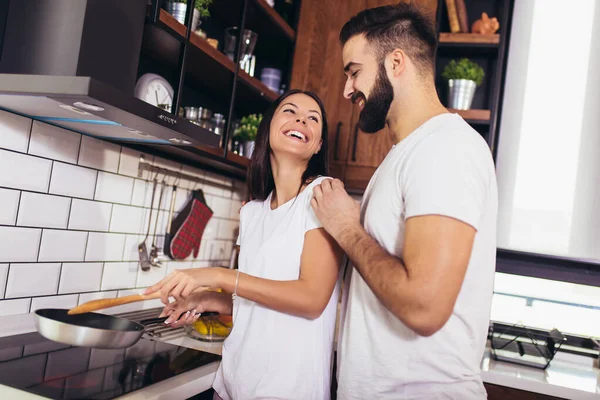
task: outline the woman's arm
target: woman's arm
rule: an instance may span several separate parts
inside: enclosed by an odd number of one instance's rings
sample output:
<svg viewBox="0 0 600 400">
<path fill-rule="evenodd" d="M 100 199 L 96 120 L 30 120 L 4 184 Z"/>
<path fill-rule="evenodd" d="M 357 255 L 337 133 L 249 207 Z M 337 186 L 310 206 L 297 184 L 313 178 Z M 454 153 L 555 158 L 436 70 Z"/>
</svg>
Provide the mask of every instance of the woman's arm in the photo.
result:
<svg viewBox="0 0 600 400">
<path fill-rule="evenodd" d="M 285 281 L 270 280 L 256 277 L 239 272 L 237 291 L 235 287 L 236 277 L 238 271 L 221 268 L 200 268 L 175 271 L 158 283 L 147 290 L 147 294 L 158 291 L 162 292 L 163 303 L 168 304 L 168 297 L 172 296 L 179 300 L 186 297 L 195 289 L 202 286 L 219 287 L 230 293 L 236 292 L 238 296 L 245 298 L 277 311 L 312 319 L 317 318 L 323 312 L 329 301 L 337 280 L 343 252 L 329 234 L 322 227 L 306 232 L 301 258 L 300 275 L 297 280 Z"/>
</svg>

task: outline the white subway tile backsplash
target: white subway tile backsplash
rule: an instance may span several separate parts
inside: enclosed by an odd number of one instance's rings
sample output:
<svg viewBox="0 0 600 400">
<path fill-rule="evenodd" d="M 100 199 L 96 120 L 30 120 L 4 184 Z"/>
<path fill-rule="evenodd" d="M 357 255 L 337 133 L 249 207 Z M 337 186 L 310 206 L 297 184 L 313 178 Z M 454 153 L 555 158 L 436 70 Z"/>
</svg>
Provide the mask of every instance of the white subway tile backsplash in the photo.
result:
<svg viewBox="0 0 600 400">
<path fill-rule="evenodd" d="M 21 189 L 42 192 L 47 192 L 52 165 L 52 161 L 43 159 L 36 157 L 12 152 L 4 150 L 0 150 L 0 180 L 0 186 L 16 189 Z"/>
<path fill-rule="evenodd" d="M 242 206 L 242 202 L 238 200 L 232 199 L 229 214 L 229 219 L 236 220 L 234 221 L 239 221 L 239 216 L 240 210 Z"/>
<path fill-rule="evenodd" d="M 144 287 L 148 287 L 153 285 L 158 282 L 166 276 L 166 268 L 163 266 L 159 268 L 155 266 L 148 271 L 142 271 L 141 268 L 138 268 L 138 274 L 136 287 L 140 288 Z"/>
<path fill-rule="evenodd" d="M 25 314 L 29 313 L 30 306 L 31 302 L 31 298 L 23 298 L 21 299 L 6 300 L 0 301 L 0 316 L 4 316 L 21 314 Z"/>
<path fill-rule="evenodd" d="M 61 263 L 36 263 L 34 264 L 11 264 L 9 269 L 8 280 L 5 297 L 9 298 L 36 296 L 56 294 L 57 292 Z"/>
<path fill-rule="evenodd" d="M 0 148 L 3 148 L 25 153 L 27 150 L 32 122 L 32 120 L 19 115 L 0 110 Z"/>
<path fill-rule="evenodd" d="M 145 209 L 138 207 L 115 204 L 113 208 L 109 232 L 126 233 L 142 233 L 145 229 L 145 225 L 143 225 L 144 219 Z"/>
<path fill-rule="evenodd" d="M 217 237 L 219 230 L 219 226 L 220 220 L 217 218 L 212 217 L 214 218 L 209 219 L 202 236 L 202 239 L 213 239 Z M 224 220 L 220 222 L 225 222 Z"/>
<path fill-rule="evenodd" d="M 89 236 L 85 256 L 85 261 L 121 261 L 122 259 L 126 235 L 122 234 L 89 232 Z"/>
<path fill-rule="evenodd" d="M 101 299 L 117 298 L 117 291 L 105 291 L 103 292 L 81 293 L 79 297 L 78 305 L 80 305 L 89 301 Z M 105 310 L 100 310 L 96 311 L 101 313 Z"/>
<path fill-rule="evenodd" d="M 55 161 L 52 170 L 52 178 L 50 184 L 50 193 L 74 197 L 92 199 L 93 197 L 96 183 L 97 171 L 92 169 L 56 162 Z"/>
<path fill-rule="evenodd" d="M 214 196 L 210 196 L 210 201 L 209 205 L 213 212 L 213 217 L 225 218 L 229 218 L 231 205 L 232 201 L 229 199 Z"/>
<path fill-rule="evenodd" d="M 7 279 L 9 264 L 0 264 L 0 299 L 4 298 L 6 283 L 7 283 Z"/>
<path fill-rule="evenodd" d="M 77 199 L 73 199 L 72 202 L 68 228 L 76 230 L 103 231 L 108 231 L 109 227 L 112 209 L 113 205 L 109 203 L 85 200 Z"/>
<path fill-rule="evenodd" d="M 100 171 L 98 173 L 98 177 L 95 195 L 95 200 L 107 201 L 108 202 L 126 204 L 130 204 L 133 190 L 133 178 L 113 174 Z"/>
<path fill-rule="evenodd" d="M 225 241 L 220 240 L 216 240 L 211 242 L 211 252 L 209 258 L 210 261 L 224 260 L 228 260 L 228 256 L 226 253 L 226 245 Z"/>
<path fill-rule="evenodd" d="M 185 206 L 191 199 L 191 193 L 187 190 L 178 188 L 177 191 L 176 195 L 176 199 L 174 208 L 174 212 L 178 212 L 182 211 Z M 170 205 L 170 200 L 168 203 L 169 207 Z"/>
<path fill-rule="evenodd" d="M 0 172 L 0 215 L 0 300 L 0 316 L 26 313 L 41 307 L 69 308 L 93 299 L 113 297 L 136 293 L 157 282 L 173 270 L 227 264 L 232 244 L 230 237 L 238 224 L 240 199 L 245 184 L 200 169 L 146 154 L 121 146 L 9 113 L 0 110 Z M 195 261 L 192 255 L 186 261 L 173 261 L 164 256 L 163 266 L 146 272 L 139 268 L 138 245 L 144 238 L 150 220 L 150 235 L 146 241 L 148 252 L 155 242 L 162 254 L 174 182 L 178 187 L 175 208 L 175 215 L 187 204 L 192 190 L 202 188 L 207 195 L 207 200 L 215 212 L 204 234 L 199 256 Z M 149 163 L 224 185 L 226 188 L 168 176 L 165 180 L 168 186 L 157 186 L 151 221 L 149 218 L 154 174 L 147 171 L 138 176 L 140 154 Z M 111 313 L 161 306 L 159 300 L 112 308 L 105 311 Z"/>
<path fill-rule="evenodd" d="M 41 234 L 42 230 L 38 229 L 14 227 L 0 227 L 0 262 L 32 262 L 37 260 Z"/>
<path fill-rule="evenodd" d="M 53 230 L 45 229 L 43 232 L 38 261 L 84 261 L 85 250 L 88 232 Z"/>
<path fill-rule="evenodd" d="M 31 226 L 49 228 L 66 228 L 69 215 L 69 211 L 71 200 L 70 198 L 64 197 L 41 194 L 26 192 L 22 192 L 21 196 L 20 205 L 17 222 L 17 226 Z"/>
<path fill-rule="evenodd" d="M 58 160 L 74 164 L 77 160 L 81 138 L 80 134 L 68 130 L 44 123 L 34 120 L 31 132 L 31 136 L 28 153 L 55 160 Z"/>
<path fill-rule="evenodd" d="M 101 289 L 105 290 L 126 289 L 135 287 L 139 267 L 137 262 L 122 262 L 116 263 L 108 262 L 104 264 L 104 271 L 102 281 Z"/>
<path fill-rule="evenodd" d="M 153 156 L 134 150 L 124 147 L 123 147 L 121 151 L 119 167 L 118 172 L 119 174 L 137 178 L 150 179 L 150 174 L 148 170 L 144 170 L 142 176 L 138 176 L 139 160 L 141 155 L 143 155 L 145 161 L 151 163 L 153 162 L 154 158 Z"/>
<path fill-rule="evenodd" d="M 101 284 L 103 268 L 103 263 L 63 263 L 62 268 L 58 293 L 60 294 L 67 293 L 75 293 L 95 291 L 99 290 Z"/>
<path fill-rule="evenodd" d="M 135 179 L 131 204 L 135 206 L 146 207 L 150 207 L 152 195 L 152 182 L 150 182 L 138 179 Z"/>
<path fill-rule="evenodd" d="M 239 224 L 237 222 L 229 220 L 220 220 L 219 224 L 219 228 L 217 236 L 218 239 L 234 240 L 237 239 L 238 234 L 237 229 Z"/>
<path fill-rule="evenodd" d="M 30 312 L 33 312 L 39 309 L 50 308 L 58 308 L 69 309 L 77 306 L 78 300 L 78 294 L 72 294 L 70 295 L 53 296 L 43 297 L 37 297 L 32 299 L 31 309 Z"/>
<path fill-rule="evenodd" d="M 3 189 L 0 188 L 0 225 L 15 225 L 16 222 L 17 212 L 19 205 L 20 191 L 17 190 Z"/>
<path fill-rule="evenodd" d="M 100 170 L 116 173 L 118 172 L 121 146 L 116 144 L 94 138 L 87 136 L 83 136 L 82 139 L 78 163 L 80 165 Z"/>
<path fill-rule="evenodd" d="M 140 243 L 144 240 L 145 235 L 127 235 L 125 242 L 124 250 L 123 261 L 139 261 L 139 256 L 138 247 Z M 152 240 L 151 236 L 146 240 L 146 244 L 148 251 L 150 251 Z"/>
</svg>

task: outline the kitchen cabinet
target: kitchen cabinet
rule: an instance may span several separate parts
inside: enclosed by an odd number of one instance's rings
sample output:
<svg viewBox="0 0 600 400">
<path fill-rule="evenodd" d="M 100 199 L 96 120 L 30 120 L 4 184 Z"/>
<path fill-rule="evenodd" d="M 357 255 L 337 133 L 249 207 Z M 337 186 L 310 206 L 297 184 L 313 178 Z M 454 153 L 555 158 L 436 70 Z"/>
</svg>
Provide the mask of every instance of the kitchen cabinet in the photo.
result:
<svg viewBox="0 0 600 400">
<path fill-rule="evenodd" d="M 316 92 L 322 99 L 328 114 L 330 174 L 344 181 L 347 189 L 351 192 L 360 192 L 364 190 L 370 178 L 394 143 L 393 139 L 387 128 L 375 134 L 364 134 L 357 126 L 360 109 L 342 96 L 346 78 L 343 72 L 342 49 L 339 43 L 339 33 L 342 27 L 351 17 L 364 9 L 392 4 L 396 4 L 398 0 L 356 0 L 340 3 L 332 1 L 304 0 L 301 7 L 296 48 L 292 70 L 291 87 Z M 418 3 L 434 17 L 437 6 L 437 0 L 419 0 Z"/>
<path fill-rule="evenodd" d="M 485 388 L 488 396 L 488 400 L 557 400 L 561 398 L 537 393 L 530 392 L 508 387 L 502 386 L 486 383 L 484 383 Z"/>
</svg>

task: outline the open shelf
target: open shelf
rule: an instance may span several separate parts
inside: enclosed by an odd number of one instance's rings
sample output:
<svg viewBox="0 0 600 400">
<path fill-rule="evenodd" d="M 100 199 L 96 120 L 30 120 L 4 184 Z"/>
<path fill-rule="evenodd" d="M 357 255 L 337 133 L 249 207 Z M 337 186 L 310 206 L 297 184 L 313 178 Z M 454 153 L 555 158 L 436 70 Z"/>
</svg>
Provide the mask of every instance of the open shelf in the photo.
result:
<svg viewBox="0 0 600 400">
<path fill-rule="evenodd" d="M 484 34 L 462 33 L 453 33 L 443 32 L 439 34 L 439 41 L 440 45 L 452 44 L 455 45 L 483 45 L 498 46 L 500 41 L 500 34 Z"/>
<path fill-rule="evenodd" d="M 296 33 L 284 19 L 264 0 L 251 0 L 248 5 L 245 28 L 257 32 L 259 40 L 270 39 L 268 40 L 284 41 L 288 43 L 293 43 L 296 37 Z M 228 26 L 237 26 L 241 14 L 243 1 L 216 1 L 211 7 L 211 13 L 216 17 L 222 21 Z M 267 18 L 269 23 L 264 23 Z"/>
<path fill-rule="evenodd" d="M 190 39 L 191 44 L 188 55 L 186 73 L 196 81 L 218 93 L 230 93 L 233 75 L 235 71 L 235 63 L 224 54 L 210 45 L 206 40 L 192 32 Z M 146 33 L 144 37 L 144 49 L 151 57 L 172 68 L 176 68 L 180 49 L 180 39 L 183 40 L 186 32 L 186 27 L 175 19 L 172 15 L 161 9 L 158 27 L 146 23 Z M 270 90 L 259 80 L 240 70 L 239 74 L 244 100 L 257 101 L 261 100 L 270 102 L 277 98 L 278 94 Z M 181 37 L 172 37 L 173 33 Z"/>
<path fill-rule="evenodd" d="M 273 22 L 273 26 L 286 36 L 290 41 L 295 41 L 296 33 L 282 17 L 264 0 L 254 0 L 256 7 L 262 12 Z"/>
<path fill-rule="evenodd" d="M 461 110 L 453 109 L 449 108 L 448 111 L 459 114 L 462 118 L 469 122 L 482 123 L 489 123 L 491 116 L 491 110 L 477 109 Z"/>
<path fill-rule="evenodd" d="M 232 152 L 228 152 L 227 155 L 227 160 L 235 164 L 239 165 L 243 167 L 249 167 L 250 165 L 250 159 L 246 157 L 238 155 L 238 154 Z"/>
</svg>

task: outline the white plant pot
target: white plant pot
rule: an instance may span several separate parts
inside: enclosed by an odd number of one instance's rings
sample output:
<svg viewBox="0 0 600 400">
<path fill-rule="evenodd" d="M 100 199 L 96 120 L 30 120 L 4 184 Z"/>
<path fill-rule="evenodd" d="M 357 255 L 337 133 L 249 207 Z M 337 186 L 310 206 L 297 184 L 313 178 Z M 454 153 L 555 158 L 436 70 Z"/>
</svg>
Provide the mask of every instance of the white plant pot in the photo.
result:
<svg viewBox="0 0 600 400">
<path fill-rule="evenodd" d="M 243 149 L 244 147 L 243 154 L 244 156 L 250 159 L 254 150 L 255 145 L 255 141 L 247 141 L 243 143 Z"/>
<path fill-rule="evenodd" d="M 463 110 L 467 110 L 471 108 L 472 103 L 476 87 L 476 83 L 472 80 L 460 79 L 456 80 L 451 78 L 448 82 L 449 87 L 448 98 L 448 108 Z"/>
<path fill-rule="evenodd" d="M 176 20 L 182 24 L 185 24 L 185 17 L 187 9 L 187 3 L 171 2 L 166 2 L 166 8 L 167 12 L 173 16 Z M 192 31 L 195 31 L 200 23 L 200 14 L 198 10 L 194 8 L 192 20 L 192 25 L 191 27 Z"/>
</svg>

